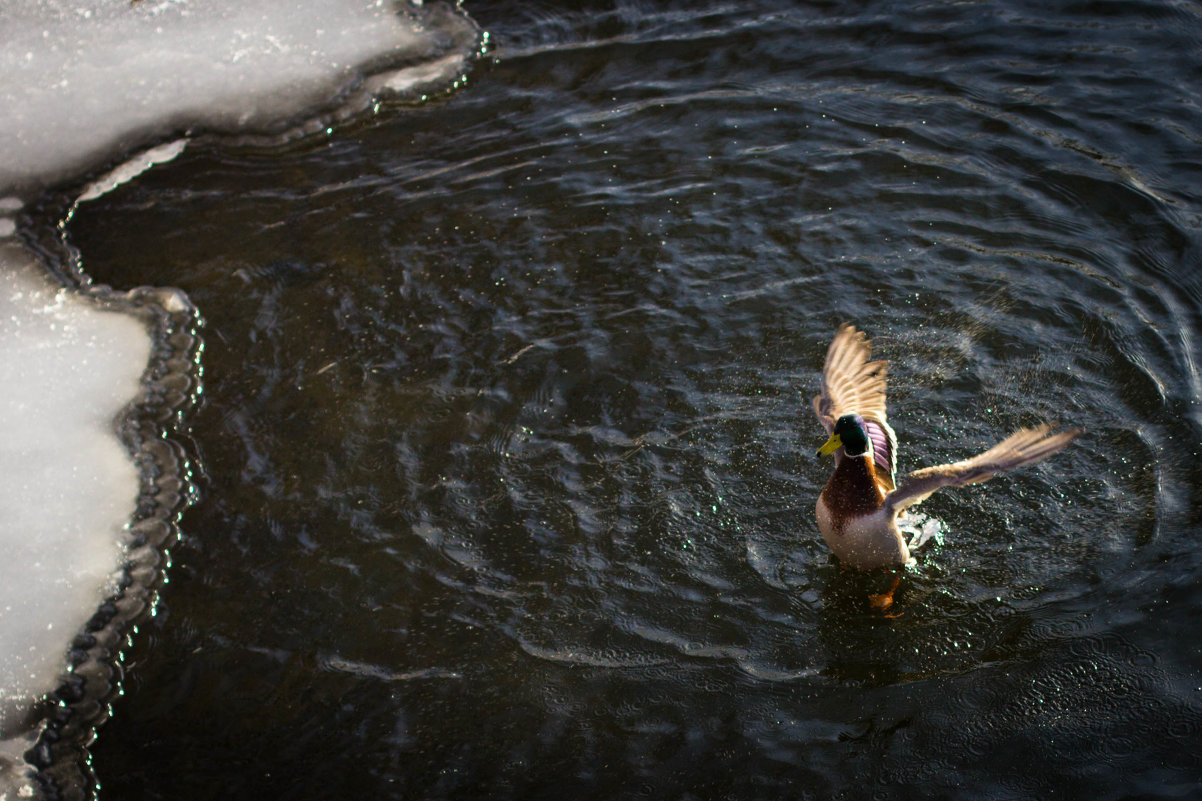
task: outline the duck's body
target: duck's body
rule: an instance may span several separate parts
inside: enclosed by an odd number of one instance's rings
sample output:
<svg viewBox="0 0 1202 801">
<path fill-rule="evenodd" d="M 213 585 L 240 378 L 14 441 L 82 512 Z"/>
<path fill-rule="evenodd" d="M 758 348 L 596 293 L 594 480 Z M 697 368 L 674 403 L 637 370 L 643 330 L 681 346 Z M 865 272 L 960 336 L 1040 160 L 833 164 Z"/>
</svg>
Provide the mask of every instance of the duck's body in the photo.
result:
<svg viewBox="0 0 1202 801">
<path fill-rule="evenodd" d="M 870 348 L 866 336 L 847 324 L 840 328 L 828 351 L 821 392 L 814 400 L 814 409 L 830 435 L 818 455 L 835 454 L 836 467 L 816 503 L 817 521 L 824 540 L 845 567 L 862 570 L 903 566 L 911 561 L 911 554 L 897 524 L 897 516 L 908 506 L 916 504 L 941 487 L 981 483 L 997 473 L 1038 461 L 1061 450 L 1081 432 L 1074 429 L 1053 434 L 1049 426 L 1021 430 L 987 451 L 964 461 L 917 470 L 907 475 L 899 485 L 895 480 L 896 436 L 887 422 L 885 408 L 885 362 L 869 362 Z"/>
<path fill-rule="evenodd" d="M 870 455 L 843 458 L 829 480 L 817 502 L 817 521 L 824 540 L 842 563 L 863 570 L 907 564 L 911 557 L 907 545 L 895 521 L 895 515 L 883 504 L 888 492 L 878 478 Z"/>
</svg>

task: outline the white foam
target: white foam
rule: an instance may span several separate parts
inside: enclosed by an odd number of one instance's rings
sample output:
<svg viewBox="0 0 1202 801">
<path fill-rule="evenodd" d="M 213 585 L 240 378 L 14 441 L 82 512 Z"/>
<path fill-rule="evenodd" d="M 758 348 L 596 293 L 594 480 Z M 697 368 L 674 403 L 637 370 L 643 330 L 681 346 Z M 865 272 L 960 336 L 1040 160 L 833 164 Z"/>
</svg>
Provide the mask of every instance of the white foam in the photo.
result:
<svg viewBox="0 0 1202 801">
<path fill-rule="evenodd" d="M 4 558 L 0 562 L 0 735 L 7 738 L 24 723 L 21 712 L 62 681 L 67 644 L 112 591 L 121 563 L 120 535 L 134 513 L 140 481 L 129 455 L 114 434 L 114 418 L 137 394 L 151 348 L 144 325 L 129 315 L 99 309 L 83 297 L 54 285 L 39 265 L 14 243 L 0 244 L 0 342 L 5 378 L 0 384 L 0 510 Z"/>
</svg>

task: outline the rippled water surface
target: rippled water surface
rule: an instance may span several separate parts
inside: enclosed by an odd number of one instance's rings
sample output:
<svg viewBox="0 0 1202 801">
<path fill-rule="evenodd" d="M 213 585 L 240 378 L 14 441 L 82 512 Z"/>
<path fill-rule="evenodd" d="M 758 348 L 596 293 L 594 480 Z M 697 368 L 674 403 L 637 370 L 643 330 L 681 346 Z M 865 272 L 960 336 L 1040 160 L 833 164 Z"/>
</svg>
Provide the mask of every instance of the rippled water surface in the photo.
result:
<svg viewBox="0 0 1202 801">
<path fill-rule="evenodd" d="M 1202 733 L 1199 344 L 1202 333 L 1202 14 L 1190 3 L 790 4 L 761 1 L 694 10 L 647 3 L 564 11 L 544 4 L 468 3 L 495 47 L 455 94 L 282 145 L 202 138 L 181 157 L 78 211 L 67 230 L 88 272 L 111 285 L 177 284 L 204 314 L 206 400 L 192 420 L 203 498 L 188 511 L 161 607 L 132 648 L 123 695 L 93 752 L 104 798 L 937 798 L 1182 797 L 1196 790 Z M 941 492 L 923 506 L 945 529 L 903 579 L 892 619 L 867 606 L 877 578 L 845 575 L 820 542 L 812 506 L 831 466 L 811 459 L 824 436 L 809 407 L 829 337 L 843 320 L 864 327 L 891 368 L 890 415 L 901 441 L 901 470 L 965 457 L 1038 420 L 1085 426 L 1087 434 L 1060 456 L 982 486 Z"/>
</svg>

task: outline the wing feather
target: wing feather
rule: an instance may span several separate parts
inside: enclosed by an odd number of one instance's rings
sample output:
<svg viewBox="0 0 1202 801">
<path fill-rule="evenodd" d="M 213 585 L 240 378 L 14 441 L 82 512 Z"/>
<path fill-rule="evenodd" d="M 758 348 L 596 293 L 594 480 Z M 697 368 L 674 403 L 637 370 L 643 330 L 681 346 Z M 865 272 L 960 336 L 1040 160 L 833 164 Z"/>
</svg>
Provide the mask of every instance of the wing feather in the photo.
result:
<svg viewBox="0 0 1202 801">
<path fill-rule="evenodd" d="M 886 497 L 885 505 L 895 512 L 921 501 L 940 488 L 947 486 L 961 486 L 984 482 L 999 473 L 1039 461 L 1060 451 L 1082 433 L 1081 429 L 1070 429 L 1053 434 L 1051 426 L 1044 425 L 1016 432 L 989 450 L 963 461 L 921 469 L 908 474 L 900 486 Z"/>
<path fill-rule="evenodd" d="M 856 413 L 865 419 L 866 427 L 874 446 L 874 461 L 881 472 L 888 475 L 888 489 L 893 489 L 896 466 L 896 436 L 887 421 L 886 408 L 887 361 L 871 361 L 871 345 L 866 335 L 849 324 L 843 324 L 838 330 L 828 349 L 820 392 L 813 400 L 814 411 L 830 436 L 837 419 L 845 414 Z M 835 458 L 841 459 L 841 452 Z"/>
<path fill-rule="evenodd" d="M 886 385 L 887 363 L 883 361 L 870 361 L 871 347 L 866 335 L 848 323 L 839 328 L 829 348 L 824 368 L 820 394 L 814 398 L 814 410 L 830 435 L 836 420 L 844 414 L 858 413 L 867 418 L 871 417 L 883 423 L 887 422 L 886 411 Z"/>
</svg>

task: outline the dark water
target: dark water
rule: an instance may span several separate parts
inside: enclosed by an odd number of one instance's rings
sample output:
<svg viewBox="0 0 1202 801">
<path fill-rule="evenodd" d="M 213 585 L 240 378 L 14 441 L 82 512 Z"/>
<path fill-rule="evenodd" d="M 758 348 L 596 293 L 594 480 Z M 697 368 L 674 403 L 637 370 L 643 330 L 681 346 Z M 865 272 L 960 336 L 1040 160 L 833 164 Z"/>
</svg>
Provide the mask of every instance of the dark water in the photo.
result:
<svg viewBox="0 0 1202 801">
<path fill-rule="evenodd" d="M 158 615 L 142 628 L 130 656 L 124 694 L 93 750 L 104 799 L 1177 798 L 1196 794 L 1202 733 L 1199 343 L 1202 332 L 1202 13 L 1191 3 L 934 4 L 757 2 L 693 10 L 641 3 L 569 11 L 542 4 L 468 3 L 497 48 L 453 97 L 420 107 L 395 107 L 324 137 L 273 147 L 202 139 L 183 156 L 79 211 L 67 231 L 95 279 L 118 286 L 176 284 L 204 314 L 206 395 L 192 428 L 204 472 Z M 844 575 L 821 544 L 811 508 L 830 466 L 811 459 L 823 435 L 809 408 L 827 342 L 839 322 L 856 321 L 891 363 L 891 410 L 904 470 L 969 455 L 1040 419 L 1086 426 L 1087 435 L 1058 457 L 979 487 L 941 493 L 923 505 L 946 529 L 902 582 L 895 619 L 867 608 L 873 580 Z"/>
</svg>

